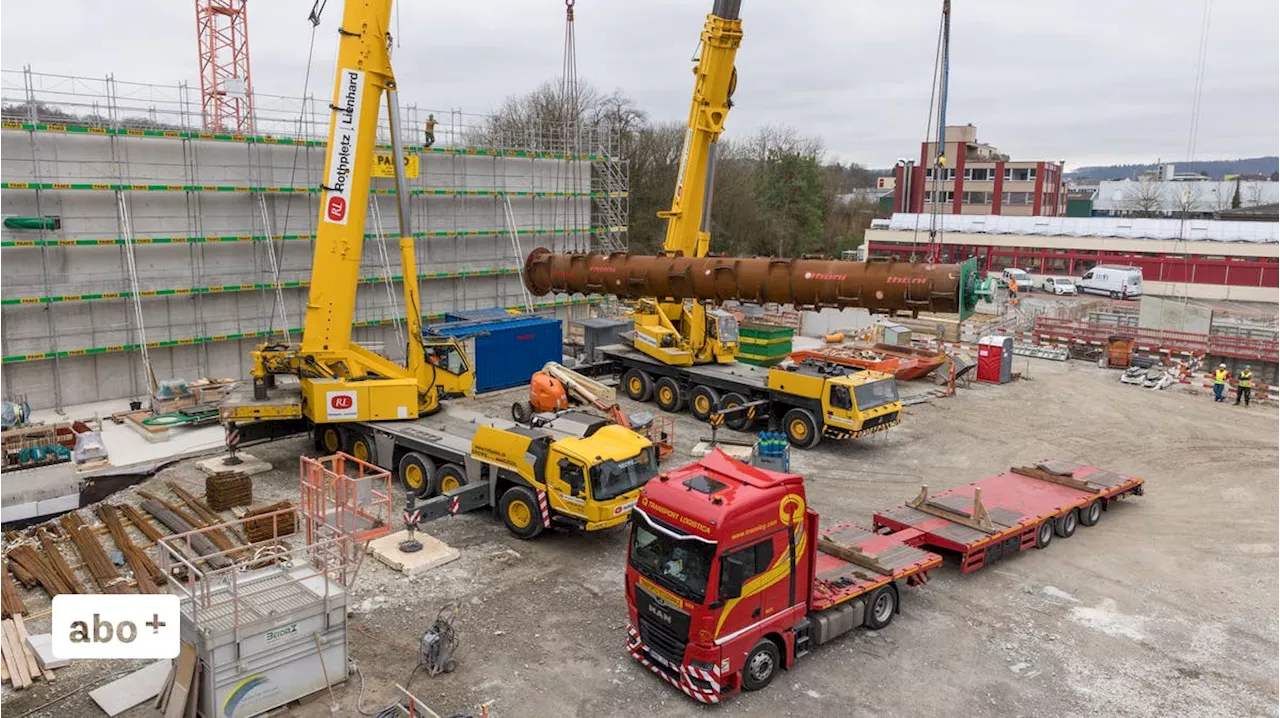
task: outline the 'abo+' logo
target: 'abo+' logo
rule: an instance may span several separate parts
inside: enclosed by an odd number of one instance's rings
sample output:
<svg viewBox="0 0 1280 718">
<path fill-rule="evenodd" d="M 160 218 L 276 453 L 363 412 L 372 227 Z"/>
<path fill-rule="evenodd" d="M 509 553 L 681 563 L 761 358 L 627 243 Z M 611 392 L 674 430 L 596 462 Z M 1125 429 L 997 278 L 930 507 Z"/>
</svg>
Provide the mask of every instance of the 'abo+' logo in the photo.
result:
<svg viewBox="0 0 1280 718">
<path fill-rule="evenodd" d="M 328 201 L 327 210 L 327 216 L 330 221 L 337 222 L 344 222 L 347 211 L 347 202 L 342 196 L 331 196 Z"/>
</svg>

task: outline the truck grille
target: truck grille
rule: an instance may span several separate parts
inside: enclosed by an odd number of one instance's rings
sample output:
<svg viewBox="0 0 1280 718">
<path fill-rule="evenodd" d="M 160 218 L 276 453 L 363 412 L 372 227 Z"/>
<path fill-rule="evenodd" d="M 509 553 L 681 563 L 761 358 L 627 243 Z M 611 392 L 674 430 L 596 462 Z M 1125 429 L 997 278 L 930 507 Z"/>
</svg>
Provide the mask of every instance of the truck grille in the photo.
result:
<svg viewBox="0 0 1280 718">
<path fill-rule="evenodd" d="M 682 665 L 687 642 L 685 638 L 641 614 L 639 618 L 639 628 L 641 640 L 652 651 L 676 666 Z"/>
<path fill-rule="evenodd" d="M 897 421 L 898 417 L 898 412 L 891 412 L 866 420 L 862 426 L 862 432 L 866 430 Z"/>
</svg>

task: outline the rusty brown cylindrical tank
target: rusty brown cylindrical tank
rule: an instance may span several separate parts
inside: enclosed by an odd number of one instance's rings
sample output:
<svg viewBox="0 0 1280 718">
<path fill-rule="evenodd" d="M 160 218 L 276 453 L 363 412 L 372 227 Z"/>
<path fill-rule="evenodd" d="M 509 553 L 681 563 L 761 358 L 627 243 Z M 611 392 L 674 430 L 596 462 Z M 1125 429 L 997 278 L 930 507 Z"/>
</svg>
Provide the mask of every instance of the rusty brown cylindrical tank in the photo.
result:
<svg viewBox="0 0 1280 718">
<path fill-rule="evenodd" d="M 554 293 L 612 294 L 622 298 L 686 299 L 790 304 L 800 307 L 859 307 L 874 310 L 908 310 L 958 314 L 969 300 L 961 299 L 969 284 L 960 265 L 911 262 L 866 262 L 813 259 L 642 256 L 624 253 L 610 255 L 581 253 L 555 254 L 544 248 L 537 248 L 526 259 L 524 281 L 530 292 L 538 296 Z"/>
</svg>

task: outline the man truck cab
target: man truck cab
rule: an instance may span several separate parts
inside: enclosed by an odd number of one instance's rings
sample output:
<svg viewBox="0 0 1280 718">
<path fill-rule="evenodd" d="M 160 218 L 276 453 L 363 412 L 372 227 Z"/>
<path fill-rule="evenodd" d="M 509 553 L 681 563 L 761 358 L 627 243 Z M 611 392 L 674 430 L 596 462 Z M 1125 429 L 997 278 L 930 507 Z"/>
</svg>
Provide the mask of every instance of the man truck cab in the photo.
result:
<svg viewBox="0 0 1280 718">
<path fill-rule="evenodd" d="M 1105 295 L 1115 299 L 1127 299 L 1140 297 L 1142 293 L 1142 273 L 1138 267 L 1122 267 L 1101 265 L 1090 269 L 1077 283 L 1077 288 L 1080 293 L 1089 293 Z"/>
</svg>

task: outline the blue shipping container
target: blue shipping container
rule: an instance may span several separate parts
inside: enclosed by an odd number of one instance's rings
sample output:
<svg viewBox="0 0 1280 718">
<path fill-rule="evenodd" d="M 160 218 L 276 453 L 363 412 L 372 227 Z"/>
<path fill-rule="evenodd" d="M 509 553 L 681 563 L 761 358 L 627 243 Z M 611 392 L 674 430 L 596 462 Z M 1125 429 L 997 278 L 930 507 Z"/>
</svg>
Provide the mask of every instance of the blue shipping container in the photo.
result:
<svg viewBox="0 0 1280 718">
<path fill-rule="evenodd" d="M 563 355 L 563 331 L 561 320 L 544 317 L 510 315 L 504 319 L 454 321 L 429 327 L 427 333 L 443 336 L 452 336 L 461 340 L 467 337 L 473 341 L 470 358 L 475 372 L 477 393 L 528 384 L 533 374 L 550 361 L 561 362 Z"/>
</svg>

